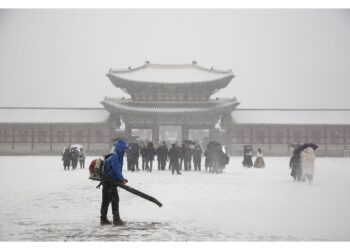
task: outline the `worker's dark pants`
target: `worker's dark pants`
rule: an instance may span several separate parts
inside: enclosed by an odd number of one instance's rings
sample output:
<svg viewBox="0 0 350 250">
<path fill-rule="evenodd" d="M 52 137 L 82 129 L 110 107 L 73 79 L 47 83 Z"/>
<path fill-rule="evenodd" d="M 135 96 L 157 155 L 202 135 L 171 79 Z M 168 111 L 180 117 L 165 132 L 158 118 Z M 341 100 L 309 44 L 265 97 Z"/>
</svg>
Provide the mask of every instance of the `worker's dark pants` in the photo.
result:
<svg viewBox="0 0 350 250">
<path fill-rule="evenodd" d="M 101 214 L 101 218 L 106 218 L 107 216 L 108 208 L 110 203 L 112 203 L 112 213 L 114 218 L 120 218 L 119 215 L 119 197 L 116 185 L 109 182 L 104 182 L 102 190 L 102 195 Z"/>
</svg>

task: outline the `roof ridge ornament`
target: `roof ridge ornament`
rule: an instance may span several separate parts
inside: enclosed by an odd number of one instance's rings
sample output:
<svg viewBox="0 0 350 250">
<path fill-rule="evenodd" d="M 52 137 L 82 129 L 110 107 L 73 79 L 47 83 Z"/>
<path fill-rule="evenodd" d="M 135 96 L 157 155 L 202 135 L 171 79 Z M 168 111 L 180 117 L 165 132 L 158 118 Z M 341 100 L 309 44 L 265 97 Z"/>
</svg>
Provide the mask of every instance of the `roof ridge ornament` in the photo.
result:
<svg viewBox="0 0 350 250">
<path fill-rule="evenodd" d="M 136 67 L 132 68 L 134 67 L 129 66 L 126 68 L 117 68 L 119 69 L 111 68 L 109 69 L 109 73 L 128 73 L 140 70 L 141 69 L 148 68 L 148 67 L 152 68 L 163 69 L 170 69 L 189 68 L 194 68 L 199 70 L 206 71 L 211 73 L 224 74 L 234 74 L 232 73 L 232 69 L 225 70 L 221 69 L 216 69 L 213 67 L 208 68 L 200 65 L 198 63 L 196 60 L 193 60 L 191 64 L 166 64 L 152 63 L 148 60 L 146 60 L 144 64 L 140 66 Z"/>
</svg>

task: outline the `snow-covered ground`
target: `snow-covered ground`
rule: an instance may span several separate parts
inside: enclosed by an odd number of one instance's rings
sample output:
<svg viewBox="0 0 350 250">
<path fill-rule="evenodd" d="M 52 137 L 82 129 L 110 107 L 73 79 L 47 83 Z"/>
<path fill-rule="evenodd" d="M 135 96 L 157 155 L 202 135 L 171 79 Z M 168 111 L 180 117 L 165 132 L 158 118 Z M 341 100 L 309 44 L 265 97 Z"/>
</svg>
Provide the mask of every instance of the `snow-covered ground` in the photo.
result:
<svg viewBox="0 0 350 250">
<path fill-rule="evenodd" d="M 171 175 L 170 171 L 148 173 L 144 172 L 132 173 L 124 170 L 124 175 L 129 181 L 129 185 L 153 196 L 164 204 L 161 208 L 152 203 L 123 190 L 119 190 L 121 216 L 127 223 L 126 227 L 99 226 L 99 215 L 101 196 L 101 190 L 94 188 L 99 183 L 88 180 L 88 168 L 64 171 L 59 157 L 0 157 L 1 174 L 0 179 L 1 188 L 0 195 L 0 241 L 320 241 L 350 241 L 350 158 L 317 158 L 316 163 L 316 173 L 313 185 L 292 182 L 288 166 L 289 158 L 279 157 L 264 158 L 267 165 L 264 169 L 245 168 L 241 167 L 241 158 L 232 157 L 223 174 L 211 174 L 204 172 L 185 172 L 181 175 Z M 94 158 L 88 156 L 87 164 Z"/>
</svg>

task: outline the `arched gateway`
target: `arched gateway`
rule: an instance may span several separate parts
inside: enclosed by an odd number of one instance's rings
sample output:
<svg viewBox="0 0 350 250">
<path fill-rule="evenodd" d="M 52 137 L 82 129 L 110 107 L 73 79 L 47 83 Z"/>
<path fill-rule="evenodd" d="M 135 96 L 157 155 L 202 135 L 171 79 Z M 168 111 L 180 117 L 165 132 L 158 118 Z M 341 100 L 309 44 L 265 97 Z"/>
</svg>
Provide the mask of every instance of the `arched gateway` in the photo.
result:
<svg viewBox="0 0 350 250">
<path fill-rule="evenodd" d="M 125 92 L 130 95 L 130 99 L 110 97 L 106 97 L 101 103 L 121 125 L 120 118 L 125 124 L 125 136 L 130 139 L 132 135 L 132 129 L 148 129 L 152 130 L 152 141 L 159 143 L 160 126 L 181 126 L 181 140 L 188 139 L 190 130 L 197 129 L 205 129 L 209 130 L 209 137 L 214 140 L 217 135 L 215 125 L 219 122 L 221 128 L 232 126 L 232 118 L 231 113 L 239 104 L 235 98 L 217 99 L 210 99 L 210 96 L 228 85 L 234 76 L 231 70 L 224 71 L 211 68 L 209 69 L 201 66 L 195 61 L 190 64 L 173 65 L 155 64 L 146 61 L 144 65 L 135 68 L 121 69 L 110 69 L 107 76 L 116 87 L 120 88 Z"/>
</svg>

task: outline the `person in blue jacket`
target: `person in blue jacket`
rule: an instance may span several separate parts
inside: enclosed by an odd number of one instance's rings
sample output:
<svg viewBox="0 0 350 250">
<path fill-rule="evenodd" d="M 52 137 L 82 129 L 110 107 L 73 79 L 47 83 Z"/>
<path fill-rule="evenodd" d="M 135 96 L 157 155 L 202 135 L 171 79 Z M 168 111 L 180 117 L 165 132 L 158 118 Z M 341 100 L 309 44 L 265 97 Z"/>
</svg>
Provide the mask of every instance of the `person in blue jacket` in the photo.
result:
<svg viewBox="0 0 350 250">
<path fill-rule="evenodd" d="M 101 225 L 113 224 L 107 219 L 108 206 L 111 202 L 112 205 L 113 223 L 115 225 L 124 225 L 125 223 L 120 219 L 119 208 L 119 197 L 117 189 L 115 182 L 120 182 L 126 184 L 128 180 L 124 178 L 122 173 L 123 163 L 123 157 L 128 145 L 127 141 L 124 139 L 120 139 L 115 142 L 113 152 L 105 157 L 105 166 L 102 184 L 103 186 L 102 191 L 102 195 L 101 214 L 100 221 Z"/>
</svg>

